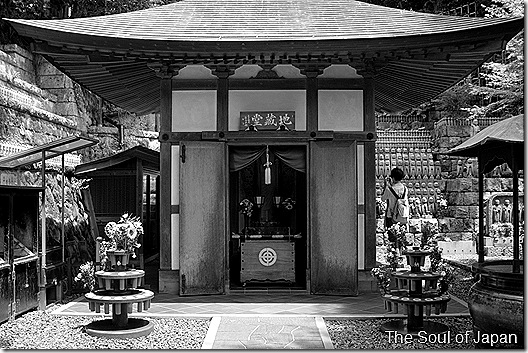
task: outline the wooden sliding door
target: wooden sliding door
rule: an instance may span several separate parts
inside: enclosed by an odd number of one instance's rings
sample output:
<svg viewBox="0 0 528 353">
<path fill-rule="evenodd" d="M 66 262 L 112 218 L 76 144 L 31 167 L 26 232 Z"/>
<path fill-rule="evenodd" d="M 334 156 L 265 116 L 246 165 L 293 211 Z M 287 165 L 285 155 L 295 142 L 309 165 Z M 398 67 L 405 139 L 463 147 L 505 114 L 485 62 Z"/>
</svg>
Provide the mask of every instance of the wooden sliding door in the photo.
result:
<svg viewBox="0 0 528 353">
<path fill-rule="evenodd" d="M 226 215 L 226 147 L 224 143 L 218 142 L 210 142 L 195 141 L 180 143 L 180 281 L 180 295 L 219 294 L 224 293 L 225 263 Z"/>
<path fill-rule="evenodd" d="M 315 294 L 357 295 L 357 271 L 358 267 L 357 246 L 357 209 L 356 144 L 353 140 L 343 142 L 312 142 L 310 146 L 310 214 L 311 242 L 311 292 Z"/>
</svg>

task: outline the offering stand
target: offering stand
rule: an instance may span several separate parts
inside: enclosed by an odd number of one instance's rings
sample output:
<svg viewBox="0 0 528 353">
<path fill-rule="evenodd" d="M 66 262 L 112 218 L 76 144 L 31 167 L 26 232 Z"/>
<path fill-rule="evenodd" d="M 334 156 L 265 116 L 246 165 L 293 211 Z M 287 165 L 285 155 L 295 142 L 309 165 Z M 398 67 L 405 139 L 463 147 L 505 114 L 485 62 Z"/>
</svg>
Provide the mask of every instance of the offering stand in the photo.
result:
<svg viewBox="0 0 528 353">
<path fill-rule="evenodd" d="M 407 315 L 407 319 L 394 320 L 386 323 L 381 326 L 381 330 L 406 334 L 418 335 L 419 331 L 424 331 L 428 333 L 440 333 L 448 331 L 449 327 L 440 323 L 424 320 L 424 314 L 429 317 L 433 314 L 439 315 L 447 310 L 447 303 L 450 299 L 449 295 L 440 291 L 439 281 L 442 274 L 422 271 L 426 256 L 430 255 L 431 251 L 425 250 L 421 250 L 416 247 L 403 253 L 406 257 L 412 269 L 403 271 L 396 271 L 392 273 L 393 278 L 396 282 L 397 288 L 382 296 L 385 303 L 385 309 L 390 312 L 397 314 L 402 313 Z"/>
<path fill-rule="evenodd" d="M 141 312 L 150 308 L 150 304 L 154 294 L 151 290 L 137 289 L 143 284 L 144 274 L 144 270 L 130 269 L 126 268 L 128 258 L 128 254 L 124 253 L 109 254 L 109 259 L 112 265 L 112 271 L 99 271 L 95 272 L 95 276 L 98 282 L 99 289 L 84 295 L 88 301 L 90 310 L 99 313 L 109 314 L 111 307 L 112 315 L 112 319 L 99 320 L 93 322 L 86 327 L 86 332 L 93 336 L 115 338 L 131 338 L 144 336 L 149 334 L 153 329 L 153 324 L 147 320 L 136 318 L 129 318 L 128 315 L 132 313 L 134 304 L 136 304 L 137 312 Z"/>
</svg>

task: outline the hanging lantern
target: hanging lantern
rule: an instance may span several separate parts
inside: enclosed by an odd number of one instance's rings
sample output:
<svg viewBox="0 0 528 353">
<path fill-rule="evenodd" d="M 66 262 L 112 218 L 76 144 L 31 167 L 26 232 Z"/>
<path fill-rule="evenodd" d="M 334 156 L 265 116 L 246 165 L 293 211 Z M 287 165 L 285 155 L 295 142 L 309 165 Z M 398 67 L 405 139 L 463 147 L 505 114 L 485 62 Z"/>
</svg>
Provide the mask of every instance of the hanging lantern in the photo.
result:
<svg viewBox="0 0 528 353">
<path fill-rule="evenodd" d="M 264 164 L 265 170 L 265 184 L 267 185 L 271 184 L 271 164 L 272 164 L 269 159 L 269 148 L 270 147 L 266 146 L 266 163 Z"/>
</svg>

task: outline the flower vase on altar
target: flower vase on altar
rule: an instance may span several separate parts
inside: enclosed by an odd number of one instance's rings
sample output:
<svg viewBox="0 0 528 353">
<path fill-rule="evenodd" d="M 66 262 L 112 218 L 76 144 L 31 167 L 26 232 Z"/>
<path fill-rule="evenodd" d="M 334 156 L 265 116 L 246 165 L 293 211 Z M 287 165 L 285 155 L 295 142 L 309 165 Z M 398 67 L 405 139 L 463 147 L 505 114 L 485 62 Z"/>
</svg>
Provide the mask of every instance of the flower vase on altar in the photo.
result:
<svg viewBox="0 0 528 353">
<path fill-rule="evenodd" d="M 240 213 L 242 213 L 244 217 L 244 223 L 243 227 L 244 231 L 243 233 L 247 238 L 247 229 L 250 225 L 250 218 L 252 214 L 253 210 L 253 203 L 248 199 L 243 199 L 240 203 L 239 205 L 241 209 L 240 208 Z"/>
</svg>

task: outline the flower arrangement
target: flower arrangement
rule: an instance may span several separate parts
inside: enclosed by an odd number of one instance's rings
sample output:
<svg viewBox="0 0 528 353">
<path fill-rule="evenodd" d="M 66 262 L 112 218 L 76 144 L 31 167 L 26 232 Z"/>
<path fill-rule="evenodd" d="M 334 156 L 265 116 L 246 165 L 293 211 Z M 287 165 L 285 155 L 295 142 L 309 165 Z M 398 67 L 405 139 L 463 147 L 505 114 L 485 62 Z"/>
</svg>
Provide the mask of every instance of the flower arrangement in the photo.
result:
<svg viewBox="0 0 528 353">
<path fill-rule="evenodd" d="M 421 247 L 423 248 L 427 248 L 432 247 L 436 245 L 436 236 L 438 235 L 439 231 L 438 224 L 436 223 L 428 222 L 424 222 L 423 221 L 421 230 L 422 232 L 421 243 Z"/>
<path fill-rule="evenodd" d="M 87 288 L 91 291 L 93 291 L 95 287 L 95 277 L 94 273 L 95 271 L 93 262 L 90 261 L 80 266 L 78 275 L 74 278 L 75 283 L 76 282 L 82 282 L 83 284 L 83 288 Z"/>
<path fill-rule="evenodd" d="M 389 293 L 389 289 L 391 282 L 391 270 L 389 266 L 385 265 L 381 265 L 381 266 L 373 268 L 371 271 L 371 275 L 375 278 L 376 278 L 379 290 L 385 294 Z"/>
<path fill-rule="evenodd" d="M 401 253 L 401 249 L 399 249 L 392 243 L 391 243 L 387 245 L 386 250 L 386 254 L 385 258 L 389 269 L 395 271 L 397 268 L 402 266 L 404 258 L 400 255 Z"/>
<path fill-rule="evenodd" d="M 240 212 L 246 216 L 249 217 L 251 217 L 253 210 L 253 203 L 248 199 L 243 199 L 239 204 L 241 208 Z"/>
<path fill-rule="evenodd" d="M 391 282 L 391 273 L 403 265 L 404 258 L 401 256 L 401 252 L 405 249 L 407 245 L 410 245 L 407 240 L 406 233 L 407 235 L 407 228 L 405 224 L 396 223 L 386 230 L 388 241 L 386 245 L 385 263 L 378 266 L 371 270 L 371 274 L 377 281 L 378 287 L 382 293 L 388 293 Z"/>
<path fill-rule="evenodd" d="M 430 255 L 431 266 L 430 269 L 433 272 L 439 272 L 442 276 L 439 283 L 441 293 L 447 292 L 449 285 L 455 280 L 454 268 L 442 258 L 442 249 L 437 246 L 434 246 Z"/>
<path fill-rule="evenodd" d="M 411 245 L 407 239 L 407 227 L 405 224 L 397 223 L 387 229 L 387 234 L 389 242 L 394 243 L 397 249 L 404 250 L 406 246 Z"/>
<path fill-rule="evenodd" d="M 143 227 L 139 217 L 132 217 L 132 215 L 127 214 L 123 214 L 118 222 L 109 222 L 105 227 L 106 240 L 100 237 L 98 239 L 100 246 L 101 265 L 105 267 L 108 260 L 107 251 L 122 251 L 131 254 L 132 258 L 136 258 L 135 250 L 141 246 L 139 243 L 139 238 L 143 233 Z"/>
<path fill-rule="evenodd" d="M 377 219 L 381 219 L 384 218 L 386 211 L 387 205 L 388 204 L 379 197 L 377 197 L 376 200 L 376 217 Z"/>
<path fill-rule="evenodd" d="M 281 202 L 282 207 L 287 210 L 289 211 L 293 210 L 293 209 L 295 205 L 296 201 L 291 198 L 287 198 Z"/>
</svg>

